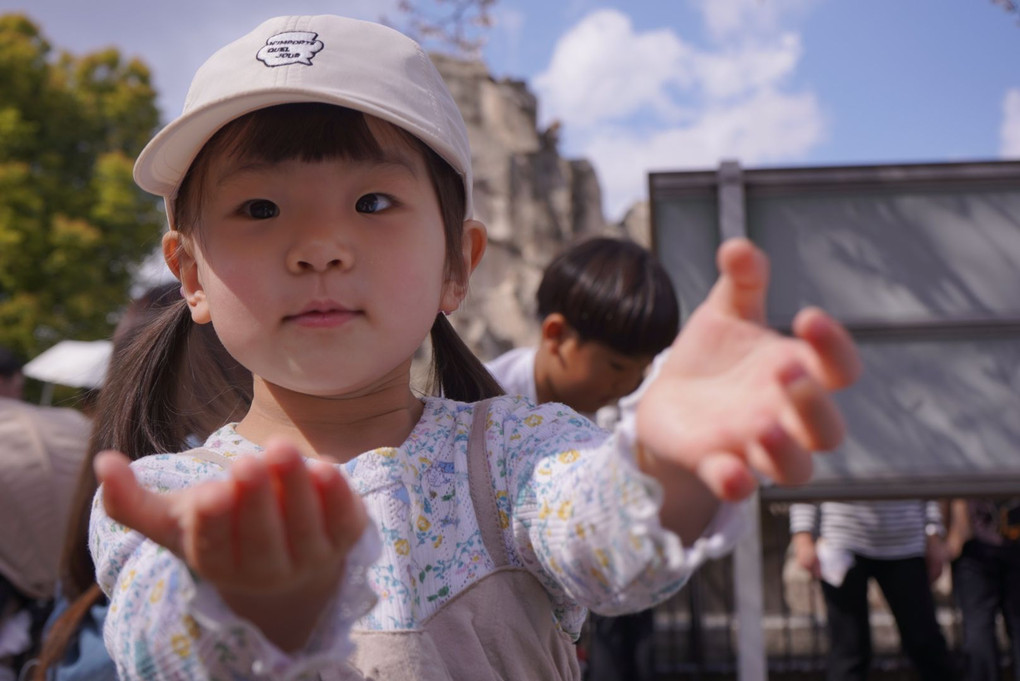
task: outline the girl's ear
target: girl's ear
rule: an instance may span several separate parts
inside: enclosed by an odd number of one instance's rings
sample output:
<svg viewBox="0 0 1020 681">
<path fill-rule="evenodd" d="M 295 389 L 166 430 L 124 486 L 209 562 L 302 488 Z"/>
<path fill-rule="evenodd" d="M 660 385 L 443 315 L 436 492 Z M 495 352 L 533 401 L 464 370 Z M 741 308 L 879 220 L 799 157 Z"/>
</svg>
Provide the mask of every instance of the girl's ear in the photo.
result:
<svg viewBox="0 0 1020 681">
<path fill-rule="evenodd" d="M 162 245 L 164 258 L 170 270 L 181 283 L 181 291 L 188 304 L 193 322 L 200 324 L 205 324 L 211 321 L 205 294 L 198 275 L 197 263 L 186 239 L 181 233 L 171 229 L 162 237 Z"/>
<path fill-rule="evenodd" d="M 463 281 L 450 281 L 445 289 L 440 302 L 440 311 L 447 314 L 456 310 L 467 294 L 469 277 L 479 263 L 485 251 L 487 243 L 487 232 L 484 224 L 477 220 L 469 219 L 464 222 L 463 244 L 462 249 Z"/>
</svg>

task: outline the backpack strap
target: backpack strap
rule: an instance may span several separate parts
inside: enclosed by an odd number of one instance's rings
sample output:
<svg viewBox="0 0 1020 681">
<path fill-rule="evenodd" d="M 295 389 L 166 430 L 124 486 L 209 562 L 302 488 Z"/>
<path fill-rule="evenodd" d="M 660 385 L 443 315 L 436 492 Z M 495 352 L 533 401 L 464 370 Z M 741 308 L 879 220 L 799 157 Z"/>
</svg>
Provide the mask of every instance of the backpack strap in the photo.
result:
<svg viewBox="0 0 1020 681">
<path fill-rule="evenodd" d="M 198 447 L 181 453 L 180 456 L 186 456 L 203 460 L 220 466 L 224 468 L 229 468 L 231 464 L 230 459 L 210 449 L 203 447 Z"/>
<path fill-rule="evenodd" d="M 475 403 L 467 453 L 467 466 L 471 498 L 484 546 L 497 567 L 502 567 L 510 564 L 504 541 L 485 440 L 486 429 L 491 399 Z"/>
</svg>

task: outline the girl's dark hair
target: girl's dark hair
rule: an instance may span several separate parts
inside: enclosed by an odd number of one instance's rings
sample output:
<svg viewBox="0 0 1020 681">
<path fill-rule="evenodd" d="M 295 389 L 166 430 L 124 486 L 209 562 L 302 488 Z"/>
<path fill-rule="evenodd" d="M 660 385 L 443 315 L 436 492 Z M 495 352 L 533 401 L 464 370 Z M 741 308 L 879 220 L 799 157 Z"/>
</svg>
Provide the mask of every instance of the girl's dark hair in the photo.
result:
<svg viewBox="0 0 1020 681">
<path fill-rule="evenodd" d="M 221 156 L 244 162 L 275 163 L 293 159 L 310 162 L 339 158 L 372 161 L 385 161 L 383 150 L 361 112 L 328 104 L 302 103 L 280 105 L 258 110 L 228 123 L 211 138 L 193 162 L 173 203 L 176 229 L 186 235 L 201 229 L 198 218 L 212 158 Z M 504 393 L 499 385 L 461 339 L 445 317 L 438 313 L 430 333 L 433 361 L 432 374 L 427 387 L 432 394 L 441 392 L 446 398 L 471 402 Z M 468 272 L 464 271 L 462 252 L 466 198 L 462 179 L 453 168 L 429 147 L 412 135 L 395 126 L 391 129 L 410 147 L 422 155 L 442 213 L 446 246 L 446 279 L 466 286 Z"/>
<path fill-rule="evenodd" d="M 670 345 L 679 332 L 679 305 L 668 273 L 649 251 L 635 242 L 622 239 L 599 237 L 580 242 L 559 254 L 546 268 L 536 296 L 539 317 L 543 319 L 551 313 L 561 313 L 583 341 L 599 342 L 624 355 L 654 355 Z"/>
</svg>

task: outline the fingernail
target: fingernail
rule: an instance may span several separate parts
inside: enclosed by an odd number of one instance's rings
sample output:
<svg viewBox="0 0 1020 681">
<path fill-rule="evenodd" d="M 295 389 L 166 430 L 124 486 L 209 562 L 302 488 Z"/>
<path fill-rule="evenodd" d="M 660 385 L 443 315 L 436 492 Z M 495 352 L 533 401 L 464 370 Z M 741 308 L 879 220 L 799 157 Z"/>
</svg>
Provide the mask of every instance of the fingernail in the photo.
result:
<svg viewBox="0 0 1020 681">
<path fill-rule="evenodd" d="M 789 386 L 803 379 L 807 378 L 808 375 L 806 370 L 801 363 L 795 363 L 787 366 L 782 369 L 779 375 L 779 379 L 784 386 Z"/>
<path fill-rule="evenodd" d="M 779 423 L 773 423 L 763 431 L 759 438 L 761 445 L 770 451 L 775 450 L 784 445 L 788 439 L 786 432 Z"/>
</svg>

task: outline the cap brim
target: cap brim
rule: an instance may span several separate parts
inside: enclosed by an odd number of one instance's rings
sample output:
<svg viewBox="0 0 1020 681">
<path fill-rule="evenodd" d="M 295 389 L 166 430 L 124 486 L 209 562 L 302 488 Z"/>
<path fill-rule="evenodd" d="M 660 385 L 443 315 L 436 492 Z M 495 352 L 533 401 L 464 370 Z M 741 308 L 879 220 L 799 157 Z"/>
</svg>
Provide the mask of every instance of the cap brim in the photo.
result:
<svg viewBox="0 0 1020 681">
<path fill-rule="evenodd" d="M 445 139 L 421 129 L 414 122 L 406 119 L 397 112 L 389 111 L 372 102 L 368 102 L 351 97 L 330 96 L 318 91 L 311 92 L 300 88 L 275 88 L 270 90 L 254 91 L 212 102 L 191 111 L 167 125 L 150 141 L 137 158 L 133 174 L 136 183 L 144 190 L 168 199 L 174 197 L 190 166 L 204 145 L 225 124 L 250 112 L 276 105 L 307 102 L 332 104 L 349 108 L 377 117 L 405 130 L 418 137 L 442 157 L 464 178 L 466 169 L 460 168 L 455 151 L 445 148 Z"/>
</svg>

